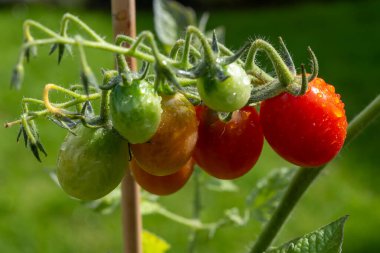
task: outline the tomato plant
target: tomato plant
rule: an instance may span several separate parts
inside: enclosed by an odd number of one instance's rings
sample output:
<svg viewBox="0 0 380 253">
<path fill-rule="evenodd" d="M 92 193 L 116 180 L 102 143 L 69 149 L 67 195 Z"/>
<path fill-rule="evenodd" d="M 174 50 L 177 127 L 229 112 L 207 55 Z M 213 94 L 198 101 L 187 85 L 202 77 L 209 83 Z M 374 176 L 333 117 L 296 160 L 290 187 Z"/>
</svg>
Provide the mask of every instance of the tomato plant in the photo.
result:
<svg viewBox="0 0 380 253">
<path fill-rule="evenodd" d="M 286 93 L 280 95 L 262 102 L 260 112 L 260 116 L 264 134 L 266 139 L 273 149 L 285 159 L 290 162 L 300 166 L 311 167 L 321 166 L 334 158 L 343 146 L 346 135 L 347 127 L 347 122 L 343 103 L 340 99 L 340 95 L 335 93 L 334 86 L 327 84 L 322 78 L 317 78 L 310 82 L 306 94 L 300 96 L 296 96 Z"/>
<path fill-rule="evenodd" d="M 73 197 L 84 200 L 90 200 L 97 199 L 104 196 L 117 187 L 124 175 L 128 160 L 125 158 L 128 153 L 128 143 L 112 130 L 104 128 L 93 129 L 82 126 L 78 126 L 74 131 L 75 135 L 71 133 L 68 134 L 61 146 L 57 164 L 57 174 L 59 182 L 63 190 L 68 194 Z"/>
<path fill-rule="evenodd" d="M 253 107 L 247 106 L 233 113 L 231 118 L 228 122 L 224 122 L 219 119 L 217 114 L 213 111 L 204 106 L 197 106 L 197 116 L 199 120 L 198 140 L 194 152 L 194 158 L 199 165 L 208 173 L 213 176 L 222 179 L 233 179 L 241 176 L 245 174 L 252 168 L 259 158 L 263 145 L 263 136 L 258 114 Z"/>
<path fill-rule="evenodd" d="M 194 249 L 198 231 L 205 230 L 211 235 L 218 229 L 226 225 L 246 226 L 256 210 L 255 201 L 269 210 L 263 217 L 271 217 L 251 249 L 252 253 L 266 252 L 277 233 L 300 198 L 327 163 L 336 156 L 343 145 L 346 136 L 349 141 L 376 115 L 380 102 L 380 97 L 352 122 L 348 131 L 343 102 L 333 88 L 318 77 L 318 61 L 313 51 L 309 48 L 312 65 L 311 75 L 306 75 L 305 65 L 301 65 L 301 75 L 297 74 L 296 68 L 284 42 L 280 39 L 281 54 L 267 41 L 259 38 L 246 44 L 235 53 L 218 41 L 215 30 L 211 39 L 207 35 L 203 18 L 199 29 L 193 11 L 175 3 L 162 0 L 154 0 L 156 16 L 160 22 L 157 33 L 160 42 L 151 31 L 144 31 L 137 36 L 117 35 L 115 43 L 108 42 L 75 16 L 66 13 L 62 18 L 60 30 L 56 32 L 33 20 L 26 20 L 23 27 L 24 40 L 12 78 L 12 87 L 20 88 L 24 75 L 24 62 L 29 61 L 37 46 L 51 45 L 51 53 L 58 51 L 58 62 L 70 47 L 78 49 L 81 71 L 80 79 L 83 83 L 65 88 L 60 85 L 49 83 L 45 85 L 42 99 L 23 97 L 22 102 L 22 112 L 19 119 L 5 124 L 6 128 L 15 125 L 20 125 L 17 141 L 21 138 L 40 162 L 39 152 L 47 154 L 41 143 L 35 119 L 47 118 L 60 127 L 70 132 L 61 147 L 57 168 L 58 179 L 64 191 L 75 198 L 89 200 L 101 198 L 117 186 L 121 180 L 128 165 L 128 158 L 132 158 L 131 170 L 137 182 L 147 191 L 160 195 L 172 194 L 184 185 L 193 171 L 194 161 L 209 174 L 220 179 L 234 179 L 244 175 L 255 165 L 262 151 L 264 136 L 275 151 L 288 161 L 304 167 L 318 167 L 312 170 L 300 167 L 295 173 L 288 173 L 291 169 L 272 174 L 258 183 L 247 199 L 244 209 L 233 207 L 225 211 L 220 219 L 209 223 L 201 222 L 200 184 L 202 180 L 197 171 L 194 175 L 194 213 L 191 219 L 171 213 L 152 199 L 145 200 L 145 213 L 157 213 L 193 228 L 189 250 Z M 316 233 L 321 246 L 316 253 L 323 253 L 323 247 L 332 245 L 334 253 L 340 251 L 342 240 L 342 230 L 346 216 L 336 222 L 270 252 L 287 251 L 290 245 L 304 250 L 304 245 L 315 245 Z M 87 47 L 105 51 L 117 56 L 117 70 L 102 71 L 103 83 L 99 85 L 85 54 Z M 259 67 L 260 63 L 256 56 L 259 51 L 266 53 L 277 75 L 272 76 Z M 238 188 L 231 182 L 212 179 L 218 183 L 206 188 L 222 191 L 233 191 Z M 146 69 L 141 73 L 130 72 L 126 58 L 138 60 Z M 86 36 L 70 36 L 69 22 L 75 23 Z M 49 96 L 51 89 L 64 94 L 60 102 L 51 102 Z M 133 179 L 129 188 L 131 195 L 125 194 L 126 187 L 122 187 L 124 196 L 133 198 L 135 193 Z M 97 116 L 90 104 L 98 101 L 100 112 Z M 107 204 L 107 197 L 90 203 Z M 261 105 L 260 117 L 255 108 Z M 179 38 L 176 34 L 184 34 L 184 38 Z M 334 233 L 332 237 L 320 236 Z M 137 216 L 127 215 L 130 220 Z M 229 116 L 221 120 L 223 114 Z"/>
<path fill-rule="evenodd" d="M 131 149 L 133 157 L 141 168 L 152 175 L 161 176 L 172 174 L 178 170 L 189 160 L 192 155 L 197 138 L 198 124 L 195 112 L 194 107 L 182 94 L 178 93 L 174 95 L 163 96 L 161 104 L 163 112 L 161 116 L 161 121 L 156 133 L 147 143 L 137 144 L 132 144 Z"/>
<path fill-rule="evenodd" d="M 130 164 L 130 168 L 134 178 L 139 185 L 145 190 L 153 194 L 158 195 L 169 195 L 174 193 L 181 189 L 186 183 L 189 179 L 193 171 L 194 167 L 194 161 L 191 159 L 181 168 L 172 174 L 167 175 L 163 176 L 156 176 L 148 173 L 144 170 L 140 168 L 136 161 L 133 158 Z"/>
</svg>

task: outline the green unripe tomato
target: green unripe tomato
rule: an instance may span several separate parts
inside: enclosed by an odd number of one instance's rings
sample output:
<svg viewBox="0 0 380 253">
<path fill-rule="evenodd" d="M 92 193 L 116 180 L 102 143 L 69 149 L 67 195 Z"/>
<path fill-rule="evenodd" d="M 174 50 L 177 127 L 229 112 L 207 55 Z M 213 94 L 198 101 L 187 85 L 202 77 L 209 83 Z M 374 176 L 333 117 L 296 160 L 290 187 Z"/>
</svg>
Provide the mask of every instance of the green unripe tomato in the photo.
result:
<svg viewBox="0 0 380 253">
<path fill-rule="evenodd" d="M 216 78 L 215 73 L 208 73 L 198 79 L 197 86 L 200 96 L 204 103 L 210 108 L 216 111 L 227 112 L 232 112 L 241 108 L 246 105 L 250 96 L 251 88 L 250 79 L 242 67 L 235 62 L 223 67 L 225 75 L 229 77 L 223 81 L 220 81 Z"/>
<path fill-rule="evenodd" d="M 100 198 L 104 196 L 116 188 L 121 181 L 128 165 L 128 143 L 117 133 L 113 130 L 104 128 L 92 129 L 79 125 L 75 130 L 76 136 L 70 133 L 66 137 L 60 149 L 57 165 L 57 174 L 60 185 L 67 194 L 73 197 L 84 200 L 92 200 Z"/>
<path fill-rule="evenodd" d="M 110 94 L 110 109 L 113 126 L 126 140 L 133 144 L 147 142 L 155 133 L 160 123 L 162 110 L 161 107 L 161 98 L 155 91 L 153 85 L 143 80 L 135 80 L 129 85 L 117 85 Z"/>
</svg>

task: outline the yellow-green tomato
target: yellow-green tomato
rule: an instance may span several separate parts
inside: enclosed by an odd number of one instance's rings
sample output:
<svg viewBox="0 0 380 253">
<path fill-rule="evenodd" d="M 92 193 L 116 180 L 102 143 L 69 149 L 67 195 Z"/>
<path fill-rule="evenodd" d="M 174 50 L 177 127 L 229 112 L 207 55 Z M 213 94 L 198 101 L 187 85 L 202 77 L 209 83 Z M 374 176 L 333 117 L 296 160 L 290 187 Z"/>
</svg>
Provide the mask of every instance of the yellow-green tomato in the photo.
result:
<svg viewBox="0 0 380 253">
<path fill-rule="evenodd" d="M 241 108 L 247 104 L 250 96 L 251 88 L 250 79 L 242 67 L 236 63 L 232 63 L 222 67 L 225 75 L 229 77 L 222 81 L 218 80 L 215 74 L 216 73 L 208 72 L 199 78 L 197 84 L 199 94 L 205 105 L 216 111 L 227 112 L 232 112 Z"/>
<path fill-rule="evenodd" d="M 160 123 L 162 110 L 161 107 L 161 98 L 155 91 L 153 85 L 143 80 L 135 80 L 129 85 L 117 85 L 110 94 L 110 109 L 113 126 L 126 140 L 133 144 L 140 143 L 144 143 L 150 140 L 157 130 Z"/>
<path fill-rule="evenodd" d="M 69 133 L 61 146 L 57 164 L 57 174 L 60 185 L 67 194 L 73 197 L 84 200 L 92 200 L 100 198 L 112 191 L 121 182 L 128 164 L 128 143 L 117 133 L 113 130 L 105 128 L 91 129 L 80 125 L 74 130 L 76 135 Z"/>
</svg>

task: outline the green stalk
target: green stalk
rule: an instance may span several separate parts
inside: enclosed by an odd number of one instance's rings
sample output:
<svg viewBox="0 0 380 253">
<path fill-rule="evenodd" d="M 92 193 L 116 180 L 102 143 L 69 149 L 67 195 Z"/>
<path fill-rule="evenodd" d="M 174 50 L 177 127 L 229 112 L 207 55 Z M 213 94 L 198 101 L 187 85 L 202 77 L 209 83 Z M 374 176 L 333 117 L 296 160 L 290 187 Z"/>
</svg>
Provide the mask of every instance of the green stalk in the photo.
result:
<svg viewBox="0 0 380 253">
<path fill-rule="evenodd" d="M 271 244 L 283 225 L 303 194 L 327 164 L 317 168 L 300 168 L 290 184 L 279 205 L 269 221 L 264 228 L 262 232 L 249 252 L 252 253 L 264 253 Z M 345 146 L 349 144 L 354 138 L 358 136 L 360 132 L 368 126 L 373 119 L 380 115 L 380 94 L 374 100 L 351 121 L 348 128 Z"/>
<path fill-rule="evenodd" d="M 187 29 L 186 38 L 184 39 L 188 42 L 185 42 L 184 56 L 187 50 L 188 53 L 190 46 L 191 38 L 191 34 L 194 34 L 199 40 L 202 45 L 204 52 L 205 61 L 209 64 L 211 64 L 215 63 L 215 59 L 216 61 L 214 54 L 210 45 L 205 37 L 199 29 L 193 26 L 189 26 Z"/>
<path fill-rule="evenodd" d="M 257 39 L 252 43 L 247 55 L 245 67 L 246 71 L 256 71 L 258 77 L 262 73 L 261 69 L 255 64 L 255 57 L 257 52 L 261 50 L 264 51 L 272 62 L 275 70 L 277 74 L 278 79 L 282 85 L 286 87 L 293 82 L 294 77 L 292 73 L 287 66 L 281 57 L 281 56 L 271 44 L 261 39 Z"/>
<path fill-rule="evenodd" d="M 110 91 L 108 90 L 102 90 L 101 95 L 100 115 L 100 116 L 102 123 L 106 123 L 110 120 L 109 111 L 109 104 L 110 96 L 109 98 Z"/>
<path fill-rule="evenodd" d="M 102 37 L 101 37 L 86 24 L 77 17 L 69 13 L 65 13 L 61 21 L 61 35 L 66 36 L 67 36 L 67 32 L 69 21 L 71 21 L 76 24 L 81 28 L 89 35 L 99 42 L 103 42 L 104 41 Z"/>
<path fill-rule="evenodd" d="M 198 168 L 195 168 L 193 175 L 194 181 L 194 185 L 193 206 L 193 219 L 198 220 L 200 220 L 200 214 L 202 209 L 201 198 L 201 193 L 200 189 L 201 185 L 200 178 L 200 172 Z M 190 235 L 189 240 L 188 252 L 191 253 L 195 252 L 198 239 L 198 231 L 195 229 L 193 229 Z"/>
<path fill-rule="evenodd" d="M 56 108 L 63 109 L 71 107 L 82 103 L 86 101 L 90 101 L 99 99 L 101 97 L 101 93 L 95 93 L 88 96 L 87 96 L 76 94 L 77 96 L 72 100 L 66 102 L 60 103 L 53 103 L 53 104 Z M 45 116 L 49 115 L 50 111 L 47 109 L 31 112 L 27 115 L 25 116 L 25 120 L 28 121 Z M 10 122 L 6 122 L 4 125 L 5 128 L 11 127 L 15 125 L 19 125 L 23 121 L 21 119 Z M 22 102 L 32 102 L 38 104 L 43 104 L 45 103 L 41 100 L 30 98 L 26 98 L 22 100 L 24 101 Z"/>
</svg>

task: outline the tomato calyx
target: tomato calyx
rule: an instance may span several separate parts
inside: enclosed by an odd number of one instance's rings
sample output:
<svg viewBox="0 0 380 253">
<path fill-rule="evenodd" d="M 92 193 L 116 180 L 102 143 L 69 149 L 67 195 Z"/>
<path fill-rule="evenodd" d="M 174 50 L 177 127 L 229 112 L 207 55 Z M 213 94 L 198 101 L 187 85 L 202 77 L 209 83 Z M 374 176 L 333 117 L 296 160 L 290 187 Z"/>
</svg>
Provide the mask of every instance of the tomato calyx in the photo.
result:
<svg viewBox="0 0 380 253">
<path fill-rule="evenodd" d="M 188 70 L 179 68 L 180 69 L 176 69 L 176 74 L 182 77 L 188 77 L 186 78 L 196 79 L 205 75 L 213 76 L 219 81 L 223 81 L 230 77 L 224 72 L 224 67 L 237 61 L 248 48 L 251 44 L 247 43 L 244 45 L 235 53 L 233 55 L 220 57 L 220 53 L 219 44 L 215 31 L 214 30 L 211 45 L 207 41 L 197 28 L 189 26 L 188 31 L 194 33 L 201 41 L 205 51 L 203 58 L 197 65 L 192 68 Z"/>
<path fill-rule="evenodd" d="M 178 70 L 177 75 L 183 77 L 197 79 L 197 90 L 201 99 L 206 105 L 214 110 L 224 112 L 231 112 L 237 110 L 246 105 L 250 96 L 251 86 L 249 78 L 240 64 L 236 62 L 248 47 L 248 44 L 245 45 L 233 55 L 225 56 L 220 56 L 220 51 L 215 33 L 210 44 L 207 40 L 196 28 L 191 27 L 187 30 L 198 37 L 204 48 L 204 58 L 195 66 L 188 70 Z"/>
</svg>

